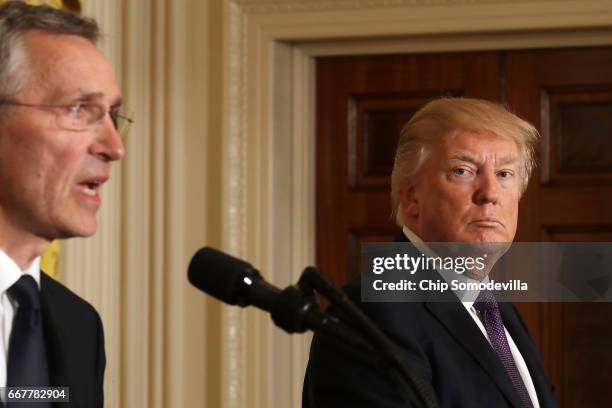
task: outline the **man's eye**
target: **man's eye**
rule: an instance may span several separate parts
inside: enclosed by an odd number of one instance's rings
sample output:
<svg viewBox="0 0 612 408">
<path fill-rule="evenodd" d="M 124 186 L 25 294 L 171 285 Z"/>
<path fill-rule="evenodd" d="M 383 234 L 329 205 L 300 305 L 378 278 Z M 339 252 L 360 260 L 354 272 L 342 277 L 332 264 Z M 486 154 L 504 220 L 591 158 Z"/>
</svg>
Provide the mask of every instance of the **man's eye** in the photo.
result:
<svg viewBox="0 0 612 408">
<path fill-rule="evenodd" d="M 461 176 L 468 174 L 468 169 L 464 168 L 456 168 L 452 170 L 453 174 Z"/>
<path fill-rule="evenodd" d="M 116 121 L 119 114 L 119 107 L 111 107 L 109 111 L 109 113 L 113 121 Z"/>
<path fill-rule="evenodd" d="M 67 111 L 69 114 L 77 116 L 81 114 L 82 104 L 78 103 L 77 104 L 69 105 L 66 107 Z"/>
<path fill-rule="evenodd" d="M 509 171 L 500 171 L 498 174 L 498 176 L 504 178 L 508 178 L 512 176 L 512 173 Z"/>
</svg>

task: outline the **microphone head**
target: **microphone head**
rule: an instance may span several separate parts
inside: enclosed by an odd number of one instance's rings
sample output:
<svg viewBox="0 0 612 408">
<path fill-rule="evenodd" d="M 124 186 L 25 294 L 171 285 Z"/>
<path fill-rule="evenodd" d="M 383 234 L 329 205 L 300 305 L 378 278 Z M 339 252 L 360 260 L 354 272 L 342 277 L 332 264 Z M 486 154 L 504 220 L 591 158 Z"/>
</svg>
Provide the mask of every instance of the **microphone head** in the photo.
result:
<svg viewBox="0 0 612 408">
<path fill-rule="evenodd" d="M 210 295 L 226 303 L 233 305 L 239 304 L 243 301 L 241 288 L 244 284 L 243 280 L 246 278 L 256 279 L 260 277 L 257 271 L 248 263 L 210 247 L 204 247 L 197 252 L 193 257 L 189 265 L 188 272 L 188 279 L 192 285 Z"/>
</svg>

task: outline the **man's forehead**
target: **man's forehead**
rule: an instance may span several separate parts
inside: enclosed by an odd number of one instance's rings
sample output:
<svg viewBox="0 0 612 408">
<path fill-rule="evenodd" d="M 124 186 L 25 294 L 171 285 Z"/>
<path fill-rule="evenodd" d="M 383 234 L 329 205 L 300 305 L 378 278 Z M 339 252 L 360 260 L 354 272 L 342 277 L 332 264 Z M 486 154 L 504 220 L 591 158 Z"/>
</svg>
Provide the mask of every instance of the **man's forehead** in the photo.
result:
<svg viewBox="0 0 612 408">
<path fill-rule="evenodd" d="M 490 131 L 459 131 L 445 137 L 439 147 L 448 158 L 483 158 L 487 156 L 494 156 L 497 161 L 502 161 L 507 162 L 517 160 L 519 156 L 519 146 L 517 141 L 507 136 L 502 136 Z"/>
<path fill-rule="evenodd" d="M 447 158 L 451 161 L 463 162 L 467 162 L 480 165 L 488 161 L 493 161 L 497 165 L 504 165 L 517 163 L 519 160 L 518 154 L 509 153 L 507 154 L 502 153 L 497 155 L 495 152 L 488 152 L 483 154 L 470 152 L 471 151 L 461 151 L 459 150 L 455 152 L 450 152 Z"/>
<path fill-rule="evenodd" d="M 87 102 L 103 102 L 107 99 L 107 95 L 103 92 L 89 92 L 84 89 L 80 89 L 69 93 L 64 93 L 64 97 L 68 100 L 72 101 Z M 122 97 L 120 95 L 116 95 L 110 99 L 109 105 L 114 106 L 118 106 L 122 105 L 123 101 Z"/>
<path fill-rule="evenodd" d="M 113 67 L 99 49 L 87 39 L 72 35 L 46 33 L 39 30 L 30 30 L 24 37 L 24 48 L 28 65 L 34 70 L 30 74 L 30 83 L 47 91 L 49 98 L 78 98 L 82 97 L 114 100 L 119 97 L 119 91 L 115 78 Z"/>
</svg>

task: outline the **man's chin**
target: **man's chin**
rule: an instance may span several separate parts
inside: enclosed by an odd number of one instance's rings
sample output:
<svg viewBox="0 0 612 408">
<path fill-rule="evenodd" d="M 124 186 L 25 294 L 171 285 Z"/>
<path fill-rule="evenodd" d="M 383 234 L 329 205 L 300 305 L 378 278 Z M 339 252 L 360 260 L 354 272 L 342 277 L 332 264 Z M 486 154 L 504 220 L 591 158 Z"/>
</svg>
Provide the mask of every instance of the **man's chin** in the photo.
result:
<svg viewBox="0 0 612 408">
<path fill-rule="evenodd" d="M 491 230 L 479 230 L 472 233 L 466 234 L 457 240 L 460 242 L 473 243 L 480 244 L 478 243 L 487 244 L 500 244 L 511 243 L 514 237 L 509 235 L 505 233 L 500 233 L 499 231 Z"/>
<path fill-rule="evenodd" d="M 54 239 L 66 239 L 75 237 L 86 238 L 91 236 L 95 234 L 97 230 L 98 226 L 96 221 L 92 222 L 90 221 L 84 221 L 80 223 L 73 222 L 65 226 L 59 230 L 58 236 L 54 237 Z"/>
<path fill-rule="evenodd" d="M 498 254 L 502 254 L 506 252 L 512 244 L 512 240 L 504 234 L 504 235 L 492 233 L 488 233 L 484 234 L 476 234 L 462 237 L 456 241 L 465 244 L 465 248 L 478 253 L 491 255 Z"/>
</svg>

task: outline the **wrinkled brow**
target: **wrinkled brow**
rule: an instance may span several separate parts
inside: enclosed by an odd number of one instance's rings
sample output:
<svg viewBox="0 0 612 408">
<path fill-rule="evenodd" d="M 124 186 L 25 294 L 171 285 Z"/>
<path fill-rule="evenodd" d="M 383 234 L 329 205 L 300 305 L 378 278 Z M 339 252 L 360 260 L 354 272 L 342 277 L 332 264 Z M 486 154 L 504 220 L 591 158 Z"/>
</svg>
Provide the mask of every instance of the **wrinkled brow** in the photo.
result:
<svg viewBox="0 0 612 408">
<path fill-rule="evenodd" d="M 470 154 L 466 153 L 459 153 L 454 155 L 449 159 L 454 160 L 468 162 L 478 166 L 482 165 L 483 160 Z M 517 163 L 518 159 L 515 155 L 507 155 L 502 157 L 496 161 L 496 165 L 500 166 Z"/>
<path fill-rule="evenodd" d="M 101 92 L 92 92 L 88 93 L 77 93 L 74 99 L 81 102 L 88 102 L 100 100 L 104 98 L 105 94 Z M 115 108 L 121 106 L 123 102 L 122 96 L 118 96 L 110 106 Z"/>
</svg>

